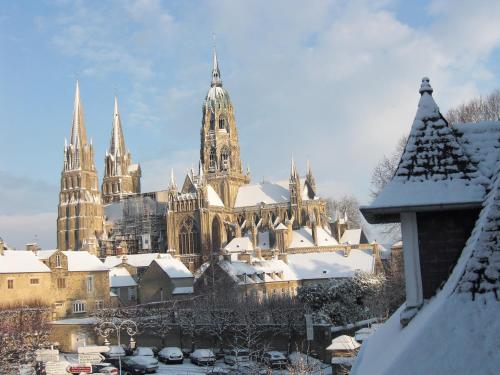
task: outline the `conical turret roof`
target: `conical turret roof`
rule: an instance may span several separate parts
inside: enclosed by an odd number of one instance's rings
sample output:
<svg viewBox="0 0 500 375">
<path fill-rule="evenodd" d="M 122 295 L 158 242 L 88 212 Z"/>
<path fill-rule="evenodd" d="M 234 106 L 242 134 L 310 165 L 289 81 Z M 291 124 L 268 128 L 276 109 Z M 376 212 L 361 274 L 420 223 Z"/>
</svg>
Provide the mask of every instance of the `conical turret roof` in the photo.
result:
<svg viewBox="0 0 500 375">
<path fill-rule="evenodd" d="M 76 85 L 74 104 L 74 108 L 72 125 L 70 141 L 70 145 L 77 147 L 81 147 L 87 143 L 86 132 L 84 120 L 83 106 L 81 101 L 80 94 L 79 82 L 77 80 Z"/>
</svg>

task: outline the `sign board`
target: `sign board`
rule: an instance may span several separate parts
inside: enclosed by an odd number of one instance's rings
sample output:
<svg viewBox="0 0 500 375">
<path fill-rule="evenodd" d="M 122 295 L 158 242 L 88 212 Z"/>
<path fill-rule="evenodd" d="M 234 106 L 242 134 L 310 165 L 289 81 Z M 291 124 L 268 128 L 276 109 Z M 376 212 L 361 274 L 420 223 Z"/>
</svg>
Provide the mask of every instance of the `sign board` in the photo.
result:
<svg viewBox="0 0 500 375">
<path fill-rule="evenodd" d="M 312 320 L 312 315 L 310 314 L 305 314 L 306 330 L 306 337 L 308 341 L 313 341 L 314 339 L 314 332 Z"/>
<path fill-rule="evenodd" d="M 67 375 L 67 369 L 69 365 L 70 364 L 66 361 L 50 361 L 45 364 L 45 370 L 47 375 Z"/>
<path fill-rule="evenodd" d="M 77 365 L 70 365 L 67 369 L 69 373 L 76 374 L 86 373 L 88 374 L 92 373 L 92 366 L 89 364 L 81 364 Z"/>
<path fill-rule="evenodd" d="M 80 364 L 97 364 L 102 362 L 105 358 L 104 356 L 103 356 L 99 353 L 80 353 L 78 356 L 78 360 Z"/>
<path fill-rule="evenodd" d="M 36 361 L 47 362 L 58 362 L 59 360 L 59 351 L 56 349 L 39 349 L 41 350 L 36 350 L 35 354 L 36 356 Z"/>
<path fill-rule="evenodd" d="M 77 348 L 77 352 L 80 354 L 97 353 L 105 353 L 109 351 L 109 347 L 107 346 L 83 346 Z"/>
</svg>

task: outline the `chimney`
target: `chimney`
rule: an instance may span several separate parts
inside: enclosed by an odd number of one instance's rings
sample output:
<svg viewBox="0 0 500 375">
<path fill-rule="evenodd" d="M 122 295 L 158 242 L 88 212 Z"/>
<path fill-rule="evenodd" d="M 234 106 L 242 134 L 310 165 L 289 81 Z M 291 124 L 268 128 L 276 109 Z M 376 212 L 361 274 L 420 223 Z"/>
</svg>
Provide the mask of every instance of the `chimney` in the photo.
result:
<svg viewBox="0 0 500 375">
<path fill-rule="evenodd" d="M 283 253 L 278 255 L 278 260 L 281 260 L 287 264 L 288 264 L 288 258 L 286 253 Z"/>
<path fill-rule="evenodd" d="M 128 262 L 128 258 L 125 254 L 122 258 L 122 264 L 127 264 Z"/>
<path fill-rule="evenodd" d="M 261 259 L 262 259 L 262 251 L 260 247 L 256 247 L 254 251 L 255 255 L 256 258 Z"/>
</svg>

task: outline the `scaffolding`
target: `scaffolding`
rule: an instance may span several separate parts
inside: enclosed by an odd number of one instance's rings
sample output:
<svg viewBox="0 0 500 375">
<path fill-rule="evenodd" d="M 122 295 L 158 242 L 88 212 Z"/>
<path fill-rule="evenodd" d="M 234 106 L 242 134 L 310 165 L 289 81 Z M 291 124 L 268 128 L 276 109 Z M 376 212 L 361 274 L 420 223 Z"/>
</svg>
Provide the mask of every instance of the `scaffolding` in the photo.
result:
<svg viewBox="0 0 500 375">
<path fill-rule="evenodd" d="M 166 219 L 167 203 L 157 199 L 157 192 L 152 192 L 128 197 L 121 201 L 121 216 L 115 218 L 112 233 L 112 241 L 114 244 L 114 248 L 121 247 L 124 252 L 131 254 L 141 253 L 162 252 L 166 252 Z"/>
</svg>

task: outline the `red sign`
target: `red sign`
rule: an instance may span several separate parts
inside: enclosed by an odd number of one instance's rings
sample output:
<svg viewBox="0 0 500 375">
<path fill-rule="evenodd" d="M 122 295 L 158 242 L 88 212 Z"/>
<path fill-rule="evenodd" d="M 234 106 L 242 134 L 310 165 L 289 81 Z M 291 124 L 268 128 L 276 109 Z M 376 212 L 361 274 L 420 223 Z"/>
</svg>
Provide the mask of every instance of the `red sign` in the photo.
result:
<svg viewBox="0 0 500 375">
<path fill-rule="evenodd" d="M 68 372 L 72 373 L 73 374 L 88 373 L 88 374 L 92 373 L 92 366 L 90 365 L 70 365 L 68 368 Z"/>
</svg>

